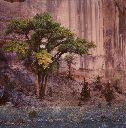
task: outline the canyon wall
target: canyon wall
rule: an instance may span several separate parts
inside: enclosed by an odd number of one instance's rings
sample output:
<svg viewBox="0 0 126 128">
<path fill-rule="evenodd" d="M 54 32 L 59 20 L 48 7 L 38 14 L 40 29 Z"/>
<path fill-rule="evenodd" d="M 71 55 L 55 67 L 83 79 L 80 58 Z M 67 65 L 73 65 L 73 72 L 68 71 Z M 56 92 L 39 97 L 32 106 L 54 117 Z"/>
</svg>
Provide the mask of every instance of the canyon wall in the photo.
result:
<svg viewBox="0 0 126 128">
<path fill-rule="evenodd" d="M 18 17 L 30 17 L 38 13 L 46 11 L 50 12 L 56 20 L 64 26 L 69 28 L 79 36 L 87 39 L 91 41 L 94 41 L 97 47 L 90 51 L 90 55 L 86 55 L 82 57 L 78 56 L 76 67 L 75 75 L 80 76 L 86 75 L 89 79 L 97 76 L 98 74 L 107 78 L 116 77 L 121 77 L 123 84 L 125 80 L 126 61 L 125 63 L 126 53 L 126 45 L 125 47 L 126 39 L 126 0 L 26 0 L 23 2 L 16 2 L 19 0 L 14 0 L 10 2 L 4 1 L 5 0 L 0 0 L 0 39 L 4 41 L 5 37 L 2 31 L 6 29 L 6 24 L 10 19 Z M 61 66 L 64 68 L 64 65 Z"/>
<path fill-rule="evenodd" d="M 105 76 L 110 78 L 111 77 L 116 77 L 121 78 L 123 83 L 125 83 L 125 77 L 126 61 L 125 63 L 126 55 L 126 35 L 126 20 L 125 22 L 126 16 L 126 2 L 122 0 L 104 0 L 103 11 L 104 15 L 103 24 L 104 29 L 103 30 L 104 45 L 105 57 Z M 122 30 L 123 28 L 123 32 Z"/>
</svg>

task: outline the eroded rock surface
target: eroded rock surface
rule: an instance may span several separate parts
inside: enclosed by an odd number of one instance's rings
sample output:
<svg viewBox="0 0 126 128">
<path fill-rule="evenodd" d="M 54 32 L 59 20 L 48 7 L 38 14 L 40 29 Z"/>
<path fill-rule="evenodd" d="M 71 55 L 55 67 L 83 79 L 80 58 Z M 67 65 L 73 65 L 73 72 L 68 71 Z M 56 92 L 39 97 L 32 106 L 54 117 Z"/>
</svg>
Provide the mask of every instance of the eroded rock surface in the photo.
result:
<svg viewBox="0 0 126 128">
<path fill-rule="evenodd" d="M 6 28 L 6 24 L 10 19 L 20 17 L 30 17 L 36 14 L 36 13 L 40 13 L 46 11 L 50 12 L 56 20 L 72 30 L 74 32 L 81 37 L 94 41 L 97 46 L 98 47 L 90 51 L 91 55 L 88 56 L 78 57 L 77 62 L 76 69 L 83 69 L 83 71 L 76 71 L 75 74 L 79 73 L 82 78 L 85 74 L 88 77 L 92 78 L 98 74 L 106 77 L 107 78 L 115 77 L 116 75 L 121 78 L 123 84 L 125 83 L 125 79 L 126 71 L 125 73 L 126 65 L 125 61 L 126 55 L 125 53 L 126 49 L 126 1 L 124 0 L 68 0 L 27 0 L 23 2 L 16 2 L 20 0 L 11 0 L 12 3 L 6 2 L 10 0 L 3 1 L 5 0 L 0 0 L 0 39 L 5 41 L 5 37 L 3 33 Z M 64 70 L 65 65 L 62 65 Z"/>
</svg>

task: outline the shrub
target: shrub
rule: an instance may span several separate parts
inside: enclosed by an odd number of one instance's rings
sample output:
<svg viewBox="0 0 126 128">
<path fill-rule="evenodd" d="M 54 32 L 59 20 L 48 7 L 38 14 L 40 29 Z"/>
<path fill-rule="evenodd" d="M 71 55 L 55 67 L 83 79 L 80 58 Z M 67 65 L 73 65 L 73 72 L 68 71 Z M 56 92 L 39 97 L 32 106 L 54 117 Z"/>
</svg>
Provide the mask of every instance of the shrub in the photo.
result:
<svg viewBox="0 0 126 128">
<path fill-rule="evenodd" d="M 0 105 L 5 105 L 7 101 L 8 103 L 9 100 L 9 96 L 8 92 L 4 92 L 2 97 L 0 97 Z"/>
<path fill-rule="evenodd" d="M 120 81 L 121 80 L 117 79 L 113 81 L 113 87 L 117 93 L 122 94 L 122 90 L 121 86 Z"/>
<path fill-rule="evenodd" d="M 36 111 L 34 110 L 30 111 L 28 114 L 29 118 L 33 118 L 32 119 L 37 117 L 38 115 Z"/>
<path fill-rule="evenodd" d="M 84 79 L 83 87 L 80 95 L 81 95 L 81 99 L 82 101 L 87 100 L 90 98 L 90 90 L 88 86 L 88 82 L 84 81 L 86 80 Z"/>
<path fill-rule="evenodd" d="M 15 83 L 11 81 L 10 80 L 8 76 L 6 75 L 4 76 L 3 77 L 1 81 L 2 85 L 2 87 L 0 89 L 0 94 L 1 92 L 0 97 L 0 105 L 3 105 L 10 100 L 11 95 L 13 88 L 14 90 L 15 84 Z"/>
<path fill-rule="evenodd" d="M 94 89 L 97 90 L 101 91 L 102 89 L 101 77 L 99 75 L 96 79 L 95 83 L 93 84 L 95 85 Z"/>
<path fill-rule="evenodd" d="M 108 104 L 109 105 L 111 105 L 111 103 L 114 98 L 114 92 L 111 86 L 110 82 L 109 81 L 106 85 L 104 92 L 104 94 L 106 101 Z"/>
</svg>

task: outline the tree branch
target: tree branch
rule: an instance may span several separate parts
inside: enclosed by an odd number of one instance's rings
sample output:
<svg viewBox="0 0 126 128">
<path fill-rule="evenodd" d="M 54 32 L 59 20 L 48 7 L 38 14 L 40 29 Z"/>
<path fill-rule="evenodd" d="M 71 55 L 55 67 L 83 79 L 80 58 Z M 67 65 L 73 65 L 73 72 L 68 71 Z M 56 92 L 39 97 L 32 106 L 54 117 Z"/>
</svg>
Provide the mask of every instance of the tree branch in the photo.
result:
<svg viewBox="0 0 126 128">
<path fill-rule="evenodd" d="M 59 52 L 53 57 L 53 61 L 56 62 L 57 62 L 64 53 L 67 53 L 67 51 L 65 50 L 61 52 Z"/>
<path fill-rule="evenodd" d="M 29 42 L 30 40 L 28 36 L 28 34 L 25 34 L 25 37 Z"/>
</svg>

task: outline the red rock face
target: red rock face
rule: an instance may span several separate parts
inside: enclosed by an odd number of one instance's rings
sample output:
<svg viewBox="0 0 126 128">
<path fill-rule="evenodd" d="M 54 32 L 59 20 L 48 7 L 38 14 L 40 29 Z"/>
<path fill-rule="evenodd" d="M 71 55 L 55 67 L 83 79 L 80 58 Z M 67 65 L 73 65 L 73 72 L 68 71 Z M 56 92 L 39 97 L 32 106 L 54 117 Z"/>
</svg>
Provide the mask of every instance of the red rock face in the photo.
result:
<svg viewBox="0 0 126 128">
<path fill-rule="evenodd" d="M 79 36 L 95 42 L 98 48 L 92 50 L 90 56 L 78 57 L 77 64 L 75 68 L 77 69 L 81 68 L 84 72 L 76 71 L 75 75 L 81 76 L 86 75 L 91 78 L 99 74 L 107 77 L 108 78 L 114 77 L 116 75 L 121 76 L 121 79 L 125 80 L 126 68 L 126 61 L 125 63 L 126 55 L 126 10 L 126 4 L 125 0 L 26 0 L 28 1 L 22 0 L 1 0 L 0 3 L 0 38 L 3 39 L 4 35 L 3 33 L 6 27 L 6 24 L 10 19 L 18 17 L 30 17 L 36 14 L 36 13 L 40 13 L 46 11 L 50 12 L 56 20 L 66 27 L 70 28 L 74 32 Z M 6 2 L 8 1 L 13 2 L 13 3 Z"/>
<path fill-rule="evenodd" d="M 14 2 L 24 2 L 26 0 L 3 0 L 5 1 L 13 3 Z"/>
</svg>

